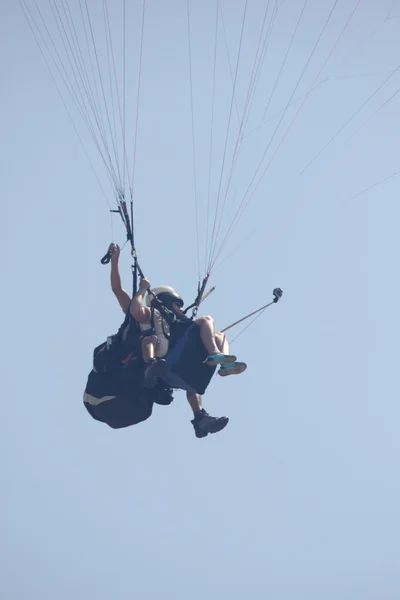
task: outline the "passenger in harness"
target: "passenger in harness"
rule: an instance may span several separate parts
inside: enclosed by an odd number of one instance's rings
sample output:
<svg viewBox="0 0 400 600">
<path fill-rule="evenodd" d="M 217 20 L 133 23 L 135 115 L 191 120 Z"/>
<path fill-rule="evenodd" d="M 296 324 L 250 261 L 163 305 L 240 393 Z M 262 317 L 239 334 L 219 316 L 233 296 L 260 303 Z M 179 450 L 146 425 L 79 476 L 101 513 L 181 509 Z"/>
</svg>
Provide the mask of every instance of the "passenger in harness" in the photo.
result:
<svg viewBox="0 0 400 600">
<path fill-rule="evenodd" d="M 160 286 L 152 289 L 152 295 L 147 294 L 145 307 L 144 302 L 144 295 L 151 285 L 147 279 L 142 279 L 140 287 L 131 304 L 131 313 L 137 322 L 144 326 L 144 335 L 142 350 L 144 359 L 148 362 L 145 375 L 145 385 L 152 387 L 157 384 L 159 378 L 172 387 L 186 390 L 188 401 L 194 413 L 193 425 L 197 437 L 203 437 L 213 430 L 206 429 L 217 427 L 216 431 L 227 425 L 228 419 L 222 421 L 209 416 L 202 406 L 202 394 L 210 381 L 217 365 L 221 365 L 218 374 L 222 376 L 242 373 L 247 368 L 245 363 L 236 361 L 236 357 L 229 354 L 229 347 L 225 334 L 215 331 L 214 320 L 208 315 L 191 320 L 182 313 L 183 300 L 175 290 L 168 286 Z M 167 321 L 153 305 L 159 300 L 169 313 Z M 177 373 L 167 373 L 169 363 L 178 364 Z M 186 357 L 170 361 L 172 354 L 179 355 L 179 345 Z M 198 373 L 190 373 L 196 361 L 201 363 L 194 369 Z M 199 370 L 208 371 L 203 378 Z M 179 377 L 179 362 L 181 363 L 181 373 Z"/>
<path fill-rule="evenodd" d="M 158 373 L 162 372 L 163 368 L 156 364 L 166 362 L 162 359 L 167 353 L 184 335 L 189 327 L 195 323 L 199 328 L 200 339 L 208 353 L 204 363 L 212 367 L 220 365 L 218 374 L 222 376 L 242 373 L 247 367 L 245 363 L 236 361 L 236 357 L 229 354 L 229 345 L 225 335 L 220 332 L 215 332 L 214 319 L 210 316 L 205 316 L 189 319 L 182 314 L 183 300 L 173 288 L 168 286 L 159 286 L 152 289 L 152 293 L 172 314 L 172 323 L 168 323 L 153 306 L 152 296 L 146 294 L 146 306 L 143 305 L 144 295 L 151 285 L 147 279 L 142 279 L 138 292 L 133 299 L 131 305 L 131 315 L 143 326 L 144 336 L 142 348 L 144 361 L 148 363 L 145 378 L 149 387 L 155 385 Z"/>
</svg>

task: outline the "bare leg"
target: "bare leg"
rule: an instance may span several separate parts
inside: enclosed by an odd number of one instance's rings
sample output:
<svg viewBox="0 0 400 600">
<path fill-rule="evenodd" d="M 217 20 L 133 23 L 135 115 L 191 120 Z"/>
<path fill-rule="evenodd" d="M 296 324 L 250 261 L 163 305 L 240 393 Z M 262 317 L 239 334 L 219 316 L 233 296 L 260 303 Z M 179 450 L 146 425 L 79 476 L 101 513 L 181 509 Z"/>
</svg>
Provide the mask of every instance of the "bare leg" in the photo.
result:
<svg viewBox="0 0 400 600">
<path fill-rule="evenodd" d="M 147 336 L 142 339 L 141 346 L 143 359 L 146 364 L 144 375 L 144 386 L 148 388 L 154 387 L 157 383 L 158 373 L 153 372 L 157 368 L 159 363 L 157 361 L 155 354 L 156 349 L 158 341 L 156 336 Z"/>
<path fill-rule="evenodd" d="M 200 326 L 200 334 L 201 340 L 204 346 L 209 354 L 219 353 L 220 351 L 216 343 L 215 334 L 214 320 L 209 316 L 203 316 L 196 319 L 196 323 Z"/>
<path fill-rule="evenodd" d="M 215 334 L 215 338 L 216 344 L 219 350 L 219 352 L 221 352 L 224 354 L 229 355 L 230 350 L 228 341 L 224 333 L 218 332 Z"/>
<path fill-rule="evenodd" d="M 202 410 L 202 396 L 198 394 L 190 392 L 186 392 L 186 396 L 190 406 L 191 407 L 194 414 L 195 415 L 200 411 Z"/>
<path fill-rule="evenodd" d="M 209 355 L 206 361 L 207 364 L 211 366 L 215 366 L 219 364 L 224 364 L 236 362 L 236 357 L 229 354 L 220 348 L 225 348 L 229 352 L 229 347 L 225 336 L 221 333 L 215 333 L 214 320 L 209 316 L 203 316 L 194 320 L 200 326 L 200 337 L 203 344 Z"/>
<path fill-rule="evenodd" d="M 155 350 L 157 342 L 157 336 L 147 336 L 142 339 L 141 345 L 143 361 L 148 362 L 155 358 Z"/>
</svg>

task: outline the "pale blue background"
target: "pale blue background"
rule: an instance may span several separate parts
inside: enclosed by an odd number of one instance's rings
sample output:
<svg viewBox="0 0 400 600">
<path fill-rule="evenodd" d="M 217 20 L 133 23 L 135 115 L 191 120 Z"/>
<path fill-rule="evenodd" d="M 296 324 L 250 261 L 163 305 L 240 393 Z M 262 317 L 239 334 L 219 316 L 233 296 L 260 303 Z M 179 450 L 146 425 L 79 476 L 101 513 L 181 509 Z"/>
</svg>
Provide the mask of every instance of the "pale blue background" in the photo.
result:
<svg viewBox="0 0 400 600">
<path fill-rule="evenodd" d="M 214 379 L 204 401 L 211 414 L 230 416 L 229 426 L 220 434 L 197 441 L 190 423 L 191 413 L 181 392 L 171 407 L 156 407 L 151 419 L 137 427 L 115 432 L 88 417 L 81 401 L 94 347 L 118 328 L 122 315 L 109 287 L 109 271 L 98 262 L 111 238 L 108 210 L 17 1 L 2 0 L 0 18 L 1 59 L 2 311 L 3 353 L 1 459 L 1 558 L 0 597 L 5 600 L 155 599 L 388 600 L 400 599 L 400 466 L 398 368 L 400 322 L 398 314 L 399 178 L 394 177 L 355 198 L 351 197 L 399 169 L 399 97 L 394 97 L 372 120 L 368 119 L 400 87 L 400 73 L 394 76 L 302 176 L 302 169 L 399 64 L 400 1 L 363 0 L 319 80 L 327 79 L 308 98 L 232 239 L 231 249 L 241 248 L 216 271 L 212 281 L 218 288 L 204 306 L 221 328 L 270 299 L 273 287 L 280 285 L 285 293 L 281 303 L 271 309 L 231 347 L 249 366 L 240 378 Z M 197 283 L 185 1 L 149 0 L 144 54 L 140 122 L 137 153 L 137 240 L 142 266 L 153 284 L 169 283 L 191 300 Z M 193 66 L 200 214 L 205 213 L 210 122 L 214 1 L 192 3 Z M 310 0 L 295 46 L 270 107 L 271 115 L 284 108 L 333 2 L 326 0 Z M 263 109 L 302 4 L 299 0 L 287 0 L 280 6 L 255 101 Z M 306 93 L 357 2 L 341 0 L 296 96 Z M 264 3 L 250 0 L 237 102 L 242 107 Z M 276 117 L 250 139 L 236 171 L 235 186 L 245 188 L 277 121 Z M 215 138 L 217 178 L 229 106 L 230 83 L 226 62 L 221 68 Z M 240 29 L 243 0 L 226 0 L 223 4 L 233 60 Z M 120 260 L 125 286 L 130 287 L 128 250 Z M 130 17 L 137 37 L 140 6 L 136 3 Z M 123 229 L 115 219 L 114 240 L 123 243 Z M 300 103 L 284 120 L 288 126 Z M 275 139 L 275 148 L 284 134 L 284 127 Z"/>
</svg>

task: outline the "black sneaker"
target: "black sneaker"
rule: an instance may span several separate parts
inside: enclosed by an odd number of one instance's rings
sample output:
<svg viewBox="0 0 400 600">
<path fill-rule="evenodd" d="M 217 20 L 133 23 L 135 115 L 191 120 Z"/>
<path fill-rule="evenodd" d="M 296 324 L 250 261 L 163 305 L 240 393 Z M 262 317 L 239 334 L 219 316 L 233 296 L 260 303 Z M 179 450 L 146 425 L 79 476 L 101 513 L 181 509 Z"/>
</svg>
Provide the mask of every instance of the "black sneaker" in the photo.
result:
<svg viewBox="0 0 400 600">
<path fill-rule="evenodd" d="M 229 421 L 229 417 L 220 417 L 218 418 L 210 416 L 203 408 L 195 417 L 191 422 L 194 428 L 196 437 L 198 438 L 202 438 L 206 437 L 209 433 L 215 433 L 220 431 L 225 428 Z"/>
</svg>

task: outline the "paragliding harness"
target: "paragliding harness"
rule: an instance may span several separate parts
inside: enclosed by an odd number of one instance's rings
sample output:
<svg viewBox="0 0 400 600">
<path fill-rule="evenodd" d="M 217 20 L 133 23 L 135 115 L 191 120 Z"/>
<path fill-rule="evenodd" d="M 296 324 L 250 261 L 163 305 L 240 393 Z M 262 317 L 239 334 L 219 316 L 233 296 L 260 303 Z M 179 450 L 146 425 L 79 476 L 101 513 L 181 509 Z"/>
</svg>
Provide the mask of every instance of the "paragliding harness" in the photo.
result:
<svg viewBox="0 0 400 600">
<path fill-rule="evenodd" d="M 204 364 L 208 354 L 200 338 L 200 327 L 194 320 L 203 297 L 209 277 L 208 274 L 199 285 L 197 295 L 193 303 L 182 312 L 176 312 L 169 309 L 154 294 L 151 303 L 151 320 L 154 315 L 154 310 L 158 310 L 163 320 L 169 325 L 169 333 L 164 329 L 164 334 L 169 341 L 169 349 L 165 359 L 166 368 L 160 376 L 167 385 L 174 389 L 180 389 L 194 393 L 204 394 L 217 368 Z M 191 318 L 185 314 L 193 308 Z"/>
<path fill-rule="evenodd" d="M 131 426 L 146 420 L 151 416 L 154 403 L 161 405 L 169 405 L 173 401 L 172 388 L 162 381 L 158 381 L 156 387 L 149 389 L 144 388 L 144 365 L 141 353 L 141 334 L 139 324 L 132 318 L 129 307 L 123 323 L 116 334 L 107 338 L 106 342 L 95 348 L 93 358 L 93 368 L 88 377 L 84 394 L 84 403 L 85 407 L 93 419 L 104 423 L 114 429 L 118 429 Z"/>
<path fill-rule="evenodd" d="M 165 358 L 166 362 L 166 370 L 162 377 L 164 382 L 175 389 L 182 389 L 193 393 L 204 394 L 217 368 L 204 364 L 208 354 L 200 338 L 200 327 L 194 320 L 203 297 L 209 277 L 207 274 L 198 288 L 198 292 L 195 301 L 181 313 L 173 313 L 174 322 L 169 323 L 171 332 L 170 349 Z M 193 308 L 191 318 L 185 314 Z M 156 305 L 157 310 L 161 309 Z"/>
</svg>

